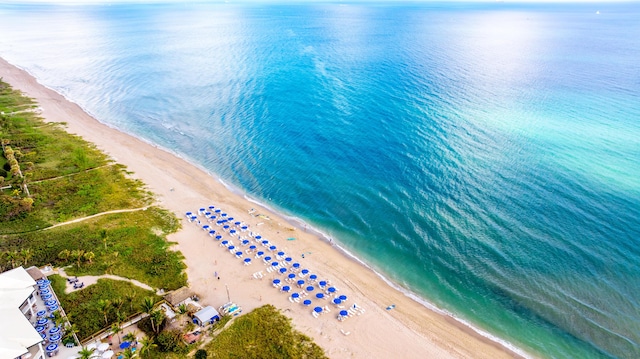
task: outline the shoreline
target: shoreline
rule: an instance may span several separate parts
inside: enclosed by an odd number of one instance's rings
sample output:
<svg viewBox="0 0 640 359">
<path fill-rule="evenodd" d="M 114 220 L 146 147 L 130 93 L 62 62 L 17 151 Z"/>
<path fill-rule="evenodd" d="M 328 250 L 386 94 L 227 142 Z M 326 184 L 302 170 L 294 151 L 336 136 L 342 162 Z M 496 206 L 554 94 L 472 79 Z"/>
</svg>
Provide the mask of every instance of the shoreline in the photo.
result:
<svg viewBox="0 0 640 359">
<path fill-rule="evenodd" d="M 234 300 L 247 311 L 265 304 L 272 304 L 293 320 L 293 325 L 320 345 L 330 358 L 407 356 L 413 357 L 464 358 L 497 358 L 524 357 L 530 354 L 502 342 L 488 333 L 466 324 L 451 314 L 429 307 L 427 301 L 387 279 L 347 250 L 326 240 L 326 235 L 310 226 L 304 231 L 298 224 L 306 225 L 301 219 L 281 214 L 226 183 L 215 175 L 175 153 L 98 121 L 78 105 L 59 93 L 40 84 L 32 75 L 0 58 L 1 77 L 16 89 L 35 99 L 43 110 L 41 116 L 48 122 L 67 122 L 66 130 L 91 142 L 117 162 L 122 163 L 155 194 L 157 204 L 175 213 L 182 221 L 183 228 L 168 237 L 184 255 L 190 287 L 201 296 L 203 302 L 216 307 L 227 301 L 226 287 L 232 291 Z M 272 288 L 268 279 L 252 280 L 251 273 L 265 268 L 259 263 L 243 266 L 200 229 L 184 220 L 184 213 L 209 205 L 222 206 L 229 213 L 248 224 L 251 231 L 259 233 L 290 254 L 311 253 L 300 261 L 323 277 L 329 277 L 354 302 L 367 310 L 365 314 L 338 323 L 333 312 L 317 319 L 311 316 L 308 309 L 287 300 L 287 296 Z M 260 225 L 257 217 L 247 215 L 248 208 L 256 208 L 271 219 Z M 215 270 L 225 278 L 225 283 L 212 277 Z M 392 303 L 397 306 L 390 312 L 384 308 Z M 285 240 L 287 236 L 296 237 L 295 241 Z"/>
</svg>

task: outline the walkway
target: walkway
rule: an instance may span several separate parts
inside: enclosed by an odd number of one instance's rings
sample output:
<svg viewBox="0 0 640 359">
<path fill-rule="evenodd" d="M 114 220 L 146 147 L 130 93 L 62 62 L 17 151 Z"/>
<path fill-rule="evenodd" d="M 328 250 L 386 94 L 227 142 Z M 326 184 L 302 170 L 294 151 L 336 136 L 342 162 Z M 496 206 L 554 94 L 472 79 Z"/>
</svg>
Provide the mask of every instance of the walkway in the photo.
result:
<svg viewBox="0 0 640 359">
<path fill-rule="evenodd" d="M 146 284 L 136 280 L 108 274 L 98 276 L 77 276 L 79 282 L 84 283 L 85 288 L 90 285 L 97 283 L 98 279 L 104 278 L 116 280 L 127 281 L 143 289 L 152 291 L 156 292 L 154 288 Z M 66 284 L 65 292 L 68 293 L 78 289 L 74 289 L 72 284 L 67 281 Z M 65 278 L 71 277 L 67 275 L 63 268 L 58 268 L 57 270 L 59 275 Z"/>
<path fill-rule="evenodd" d="M 110 214 L 120 213 L 133 212 L 142 210 L 146 210 L 151 206 L 146 206 L 138 208 L 130 209 L 124 209 L 108 211 L 99 213 L 85 217 L 74 219 L 69 221 L 56 224 L 50 227 L 45 228 L 41 230 L 49 230 L 57 227 L 66 225 L 76 223 L 87 220 L 97 217 Z"/>
</svg>

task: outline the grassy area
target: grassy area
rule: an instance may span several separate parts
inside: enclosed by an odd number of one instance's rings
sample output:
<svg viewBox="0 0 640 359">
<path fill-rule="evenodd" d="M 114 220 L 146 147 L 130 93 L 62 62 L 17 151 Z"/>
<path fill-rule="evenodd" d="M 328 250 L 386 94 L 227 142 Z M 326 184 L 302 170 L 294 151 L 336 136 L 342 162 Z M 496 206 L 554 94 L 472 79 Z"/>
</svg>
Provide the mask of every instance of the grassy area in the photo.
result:
<svg viewBox="0 0 640 359">
<path fill-rule="evenodd" d="M 236 319 L 228 328 L 224 330 L 206 346 L 209 358 L 280 358 L 284 359 L 291 358 L 326 358 L 323 350 L 308 337 L 297 331 L 292 327 L 290 319 L 283 315 L 274 307 L 270 305 L 266 305 Z"/>
<path fill-rule="evenodd" d="M 186 284 L 186 277 L 181 253 L 169 249 L 170 244 L 163 235 L 176 231 L 179 225 L 178 220 L 170 213 L 156 207 L 151 207 L 145 211 L 138 211 L 105 215 L 81 222 L 55 228 L 45 231 L 31 232 L 26 234 L 5 236 L 0 247 L 7 252 L 29 249 L 32 257 L 25 265 L 41 265 L 50 263 L 59 267 L 71 265 L 67 272 L 73 275 L 97 275 L 108 273 L 138 280 L 153 287 L 170 290 L 178 288 Z M 73 257 L 74 251 L 84 251 L 82 258 Z M 69 256 L 65 258 L 60 252 L 69 251 Z M 89 260 L 86 254 L 90 252 L 94 256 Z"/>
<path fill-rule="evenodd" d="M 66 294 L 64 290 L 66 280 L 58 275 L 48 276 L 52 282 L 52 286 L 61 303 L 72 323 L 76 326 L 78 338 L 83 341 L 95 333 L 117 321 L 118 317 L 126 318 L 140 312 L 142 302 L 145 297 L 152 297 L 156 300 L 160 300 L 154 293 L 135 286 L 128 282 L 105 279 L 101 279 L 94 285 Z M 100 301 L 111 303 L 103 309 L 100 306 Z M 107 320 L 105 323 L 105 315 Z"/>
<path fill-rule="evenodd" d="M 79 137 L 65 132 L 63 124 L 44 123 L 37 113 L 18 111 L 35 106 L 34 102 L 0 82 L 0 132 L 0 138 L 3 144 L 3 153 L 0 170 L 1 183 L 13 186 L 0 192 L 0 220 L 4 223 L 0 228 L 0 234 L 7 234 L 31 231 L 50 226 L 57 223 L 109 210 L 141 207 L 151 202 L 151 197 L 145 190 L 142 183 L 127 176 L 123 166 L 112 163 L 107 156 L 91 144 Z M 24 177 L 11 172 L 7 151 L 14 157 Z M 28 196 L 21 187 L 24 182 L 28 186 L 33 204 L 28 206 L 19 202 Z"/>
</svg>

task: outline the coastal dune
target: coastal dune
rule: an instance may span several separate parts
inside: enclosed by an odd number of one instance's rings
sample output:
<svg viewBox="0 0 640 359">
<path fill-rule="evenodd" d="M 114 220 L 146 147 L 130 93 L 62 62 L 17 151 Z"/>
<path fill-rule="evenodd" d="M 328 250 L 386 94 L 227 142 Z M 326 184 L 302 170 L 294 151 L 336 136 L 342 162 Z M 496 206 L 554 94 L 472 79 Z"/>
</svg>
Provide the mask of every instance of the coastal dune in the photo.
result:
<svg viewBox="0 0 640 359">
<path fill-rule="evenodd" d="M 480 335 L 451 317 L 431 310 L 390 286 L 373 271 L 336 248 L 334 243 L 330 243 L 304 228 L 296 228 L 277 214 L 232 192 L 210 174 L 171 153 L 101 123 L 56 92 L 41 85 L 28 73 L 0 59 L 0 77 L 39 103 L 45 121 L 67 123 L 67 130 L 91 142 L 118 162 L 123 164 L 155 194 L 159 205 L 172 211 L 183 221 L 183 228 L 168 239 L 178 244 L 174 248 L 184 253 L 190 287 L 201 296 L 201 302 L 217 307 L 231 299 L 247 312 L 264 304 L 273 304 L 292 320 L 297 329 L 313 338 L 325 351 L 330 358 L 504 358 L 521 357 L 517 353 L 500 344 Z M 339 309 L 325 301 L 332 311 L 314 318 L 309 307 L 290 302 L 287 295 L 272 287 L 271 281 L 276 275 L 268 273 L 260 259 L 246 266 L 195 224 L 187 221 L 183 213 L 212 205 L 222 208 L 226 213 L 249 225 L 249 230 L 269 240 L 321 279 L 329 279 L 339 292 L 348 296 L 347 306 L 355 303 L 366 312 L 340 322 L 336 318 Z M 265 276 L 261 279 L 255 279 L 252 274 L 261 270 Z M 391 304 L 396 306 L 391 310 L 385 309 Z"/>
</svg>

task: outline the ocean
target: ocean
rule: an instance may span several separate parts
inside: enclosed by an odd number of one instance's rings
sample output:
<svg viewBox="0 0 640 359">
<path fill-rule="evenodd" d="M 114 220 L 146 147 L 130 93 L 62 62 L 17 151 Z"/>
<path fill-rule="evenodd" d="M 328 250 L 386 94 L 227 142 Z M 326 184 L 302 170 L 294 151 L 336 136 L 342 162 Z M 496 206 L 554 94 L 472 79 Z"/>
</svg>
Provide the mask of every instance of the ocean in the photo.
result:
<svg viewBox="0 0 640 359">
<path fill-rule="evenodd" d="M 169 150 L 202 167 L 247 196 L 317 229 L 408 293 L 486 334 L 533 355 L 548 358 L 640 358 L 640 3 L 529 4 L 515 3 L 350 2 L 338 3 L 230 3 L 188 3 L 84 5 L 0 4 L 0 55 L 81 106 L 99 120 Z"/>
</svg>

